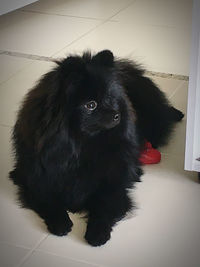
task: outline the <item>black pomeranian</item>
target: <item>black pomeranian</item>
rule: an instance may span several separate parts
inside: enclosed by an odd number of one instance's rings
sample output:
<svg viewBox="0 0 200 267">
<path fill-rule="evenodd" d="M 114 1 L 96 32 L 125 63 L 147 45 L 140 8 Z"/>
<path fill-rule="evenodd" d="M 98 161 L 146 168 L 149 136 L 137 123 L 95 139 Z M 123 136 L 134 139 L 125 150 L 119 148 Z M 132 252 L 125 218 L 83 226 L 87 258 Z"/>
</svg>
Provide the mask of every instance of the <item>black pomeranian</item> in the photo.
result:
<svg viewBox="0 0 200 267">
<path fill-rule="evenodd" d="M 145 72 L 130 61 L 115 59 L 110 51 L 104 50 L 93 56 L 88 51 L 81 56 L 71 56 L 57 63 L 56 68 L 44 75 L 37 85 L 26 96 L 13 131 L 13 139 L 15 155 L 15 169 L 10 173 L 10 177 L 19 188 L 19 197 L 23 206 L 34 210 L 45 222 L 50 232 L 58 236 L 66 235 L 71 229 L 73 224 L 67 212 L 86 212 L 88 220 L 85 238 L 92 246 L 100 246 L 110 239 L 111 228 L 132 209 L 133 204 L 128 195 L 128 189 L 132 188 L 135 182 L 139 181 L 142 174 L 139 159 L 140 151 L 146 139 L 155 147 L 162 145 L 166 142 L 174 124 L 183 118 L 183 114 L 169 104 L 165 96 L 149 78 L 143 76 Z"/>
</svg>

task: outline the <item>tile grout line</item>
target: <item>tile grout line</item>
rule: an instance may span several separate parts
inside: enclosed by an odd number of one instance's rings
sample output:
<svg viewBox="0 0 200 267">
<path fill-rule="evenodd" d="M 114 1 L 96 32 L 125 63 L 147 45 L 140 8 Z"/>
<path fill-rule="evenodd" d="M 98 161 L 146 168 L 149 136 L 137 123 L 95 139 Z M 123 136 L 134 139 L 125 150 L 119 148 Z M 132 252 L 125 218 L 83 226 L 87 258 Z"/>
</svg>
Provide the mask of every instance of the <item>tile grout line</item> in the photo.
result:
<svg viewBox="0 0 200 267">
<path fill-rule="evenodd" d="M 63 17 L 76 18 L 81 19 L 92 20 L 99 21 L 101 22 L 105 20 L 106 19 L 101 18 L 103 19 L 91 17 L 76 16 L 74 15 L 61 14 L 48 12 L 44 12 L 31 10 L 19 10 L 19 12 L 30 13 L 36 13 L 44 15 L 60 16 Z M 117 22 L 119 21 L 113 20 L 109 20 L 112 22 Z"/>
<path fill-rule="evenodd" d="M 0 126 L 3 127 L 8 128 L 12 128 L 13 126 L 8 125 L 0 123 Z"/>
<path fill-rule="evenodd" d="M 55 53 L 50 56 L 53 57 L 60 52 L 66 48 L 70 46 L 81 39 L 97 29 L 98 28 L 103 25 L 110 20 L 105 20 L 103 21 L 87 32 L 82 35 L 76 39 L 72 41 L 72 42 L 65 46 L 61 49 Z"/>
<path fill-rule="evenodd" d="M 146 70 L 145 73 L 147 75 L 159 77 L 163 78 L 174 79 L 188 81 L 189 79 L 189 77 L 185 75 L 175 74 L 166 73 L 160 72 L 150 71 Z"/>
<path fill-rule="evenodd" d="M 108 18 L 108 20 L 112 20 L 111 19 L 122 11 L 124 10 L 133 4 L 136 3 L 136 0 L 133 0 L 131 1 L 125 6 L 118 11 L 113 15 Z"/>
<path fill-rule="evenodd" d="M 46 236 L 41 238 L 31 250 L 30 248 L 30 250 L 23 258 L 15 267 L 21 267 L 28 259 L 33 253 L 36 249 L 42 242 L 46 240 L 46 239 L 49 235 L 47 234 Z"/>
<path fill-rule="evenodd" d="M 9 77 L 1 82 L 0 81 L 0 86 L 4 83 L 5 83 L 11 79 L 19 73 L 21 72 L 26 68 L 33 64 L 33 62 L 29 62 L 31 63 L 27 63 L 27 65 L 23 67 L 14 73 Z M 22 58 L 24 57 L 20 57 L 18 58 Z M 7 126 L 6 124 L 5 126 Z"/>
<path fill-rule="evenodd" d="M 36 55 L 23 53 L 19 52 L 8 51 L 4 50 L 0 50 L 0 55 L 4 55 L 14 57 L 23 58 L 27 59 L 40 61 L 53 62 L 57 59 L 60 59 L 58 58 L 54 58 L 51 56 L 52 57 L 42 56 Z M 146 70 L 145 73 L 147 75 L 164 78 L 181 80 L 186 81 L 190 80 L 189 79 L 189 77 L 184 75 L 175 74 L 159 72 L 151 71 Z M 18 71 L 21 72 L 25 67 L 22 69 Z M 28 65 L 29 66 L 34 63 L 33 62 Z M 16 73 L 8 79 L 8 81 L 11 77 L 13 77 Z M 7 80 L 5 81 L 1 82 L 3 83 L 7 81 Z M 57 51 L 56 54 L 58 53 Z"/>
<path fill-rule="evenodd" d="M 51 57 L 43 56 L 36 55 L 32 54 L 23 53 L 21 52 L 9 51 L 5 50 L 1 50 L 0 53 L 0 55 L 14 56 L 15 57 L 24 58 L 32 60 L 48 61 L 54 61 L 55 59 Z"/>
<path fill-rule="evenodd" d="M 169 100 L 173 97 L 182 86 L 185 82 L 186 81 L 182 81 L 176 88 L 173 93 L 169 96 Z"/>
<path fill-rule="evenodd" d="M 30 250 L 30 247 L 25 247 L 27 246 L 20 245 L 13 243 L 4 241 L 0 241 L 0 244 L 6 245 L 10 246 L 24 249 L 29 250 Z"/>
<path fill-rule="evenodd" d="M 34 251 L 40 252 L 42 253 L 51 255 L 65 259 L 68 259 L 76 262 L 88 264 L 95 267 L 108 267 L 104 265 L 95 264 L 97 263 L 90 262 L 83 260 L 78 259 L 71 257 L 60 255 L 59 255 L 55 253 L 50 252 L 39 249 L 37 249 Z"/>
</svg>

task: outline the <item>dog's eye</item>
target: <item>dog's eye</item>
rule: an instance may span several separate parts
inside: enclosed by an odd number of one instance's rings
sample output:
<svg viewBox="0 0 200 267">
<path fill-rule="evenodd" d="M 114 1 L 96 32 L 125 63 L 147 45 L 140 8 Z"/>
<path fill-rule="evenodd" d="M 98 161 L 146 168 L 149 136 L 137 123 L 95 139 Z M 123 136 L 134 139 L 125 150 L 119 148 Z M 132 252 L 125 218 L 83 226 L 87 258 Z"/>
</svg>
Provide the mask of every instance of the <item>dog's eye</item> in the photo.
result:
<svg viewBox="0 0 200 267">
<path fill-rule="evenodd" d="M 91 110 L 95 110 L 97 106 L 97 102 L 93 101 L 91 101 L 85 104 L 85 108 L 88 108 L 86 109 L 93 111 Z"/>
</svg>

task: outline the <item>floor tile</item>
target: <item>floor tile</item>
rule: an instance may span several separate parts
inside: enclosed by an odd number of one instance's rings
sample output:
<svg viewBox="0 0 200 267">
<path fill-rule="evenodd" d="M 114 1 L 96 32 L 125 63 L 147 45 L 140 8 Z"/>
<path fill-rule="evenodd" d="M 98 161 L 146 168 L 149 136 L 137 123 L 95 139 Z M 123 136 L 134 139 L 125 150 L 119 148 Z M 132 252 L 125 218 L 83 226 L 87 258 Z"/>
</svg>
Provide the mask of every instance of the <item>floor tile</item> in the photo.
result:
<svg viewBox="0 0 200 267">
<path fill-rule="evenodd" d="M 126 0 L 122 1 L 118 0 L 100 0 L 102 1 L 96 0 L 83 0 L 85 1 L 77 0 L 60 0 L 56 1 L 52 0 L 43 0 L 31 5 L 29 5 L 22 10 L 24 10 L 42 12 L 54 14 L 67 15 L 71 16 L 91 18 L 102 19 L 107 19 L 115 14 L 122 9 L 126 7 L 129 3 L 133 2 L 133 0 Z"/>
<path fill-rule="evenodd" d="M 191 266 L 196 267 L 200 262 L 200 258 L 198 250 L 200 243 L 199 229 L 200 215 L 199 213 L 200 189 L 196 181 L 196 177 L 194 173 L 183 171 L 183 160 L 173 155 L 169 157 L 164 155 L 161 163 L 157 165 L 145 167 L 145 174 L 142 178 L 143 182 L 138 184 L 137 188 L 131 192 L 137 204 L 137 209 L 133 218 L 122 221 L 115 227 L 110 241 L 105 246 L 97 248 L 93 248 L 83 241 L 83 226 L 79 234 L 79 238 L 72 232 L 67 237 L 59 238 L 51 235 L 37 248 L 41 251 L 52 253 L 62 256 L 69 257 L 105 266 L 115 266 L 138 267 L 142 266 L 155 267 L 165 267 L 169 266 L 174 267 L 186 267 Z"/>
<path fill-rule="evenodd" d="M 17 191 L 15 186 L 11 182 L 8 178 L 9 171 L 11 171 L 13 164 L 10 141 L 11 129 L 7 127 L 0 126 L 0 167 L 1 171 L 0 176 L 0 242 L 5 242 L 10 244 L 17 245 L 25 247 L 30 248 L 34 247 L 39 241 L 47 236 L 46 226 L 43 223 L 32 211 L 21 209 L 17 200 Z"/>
<path fill-rule="evenodd" d="M 15 11 L 0 17 L 0 33 L 1 37 L 0 42 L 0 49 L 5 50 L 24 53 L 33 54 L 44 56 L 50 56 L 71 43 L 85 34 L 89 31 L 97 26 L 100 22 L 93 20 L 89 20 L 78 18 L 67 17 L 63 16 L 47 15 L 36 13 Z"/>
<path fill-rule="evenodd" d="M 25 256 L 27 254 L 29 250 L 24 248 L 14 246 L 2 243 L 0 243 L 0 266 L 3 267 L 13 267 L 20 263 L 21 261 Z"/>
<path fill-rule="evenodd" d="M 167 73 L 188 75 L 190 44 L 190 31 L 186 31 L 185 29 L 179 29 L 164 27 L 137 25 L 118 22 L 106 22 L 95 30 L 78 40 L 76 42 L 65 48 L 58 53 L 54 54 L 54 57 L 64 57 L 69 52 L 83 51 L 89 49 L 96 52 L 105 49 L 110 49 L 116 56 L 123 57 L 127 57 L 137 61 L 139 63 L 144 65 L 147 70 Z"/>
<path fill-rule="evenodd" d="M 170 154 L 178 155 L 184 159 L 185 154 L 185 150 L 186 130 L 186 121 L 187 101 L 187 96 L 188 82 L 182 81 L 181 82 L 175 90 L 170 97 L 170 101 L 174 107 L 175 107 L 184 113 L 185 115 L 182 121 L 176 124 L 168 144 L 165 146 L 160 148 L 161 152 L 169 155 Z"/>
<path fill-rule="evenodd" d="M 52 267 L 75 267 L 94 267 L 98 265 L 96 265 L 87 263 L 70 259 L 69 258 L 59 257 L 58 256 L 47 253 L 36 251 L 30 257 L 22 266 L 23 267 L 33 267 L 42 266 L 47 267 L 45 266 Z"/>
<path fill-rule="evenodd" d="M 171 154 L 175 155 L 179 155 L 180 157 L 184 158 L 185 154 L 185 149 L 186 131 L 186 121 L 184 118 L 184 120 L 178 123 L 177 124 L 174 129 L 167 145 L 160 148 L 159 149 L 160 152 L 166 154 L 171 155 Z"/>
<path fill-rule="evenodd" d="M 5 81 L 7 80 L 21 70 L 26 67 L 33 62 L 32 61 L 32 60 L 21 58 L 13 57 L 1 54 L 0 57 L 0 84 Z"/>
<path fill-rule="evenodd" d="M 114 22 L 107 22 L 102 25 L 95 30 L 68 47 L 55 54 L 54 57 L 64 57 L 67 53 L 72 51 L 75 52 L 82 52 L 86 50 L 90 50 L 93 52 L 97 52 L 104 49 L 109 49 L 116 55 L 114 56 L 119 56 L 123 57 L 133 50 L 134 45 L 133 39 L 134 39 L 133 35 L 130 35 L 130 31 L 131 29 L 129 26 L 126 28 L 122 25 L 118 23 Z"/>
<path fill-rule="evenodd" d="M 192 1 L 188 0 L 171 0 L 167 1 L 163 0 L 137 0 L 125 9 L 120 12 L 112 18 L 121 22 L 126 22 L 132 24 L 136 24 L 141 25 L 141 24 L 162 26 L 173 27 L 179 27 L 181 28 L 191 26 L 192 18 Z"/>
<path fill-rule="evenodd" d="M 186 116 L 187 110 L 187 104 L 188 88 L 188 83 L 187 81 L 183 81 L 181 86 L 179 87 L 177 91 L 175 91 L 175 94 L 171 96 L 170 100 L 173 105 L 178 109 L 181 110 Z M 186 119 L 186 118 L 187 117 L 183 118 Z"/>
<path fill-rule="evenodd" d="M 55 64 L 51 62 L 46 62 L 36 61 L 25 69 L 15 75 L 5 83 L 1 84 L 0 89 L 0 124 L 8 125 L 10 126 L 14 125 L 14 124 L 16 117 L 17 112 L 19 108 L 21 102 L 26 93 L 32 88 L 41 77 L 41 75 L 45 74 L 47 72 L 53 67 L 55 66 Z"/>
<path fill-rule="evenodd" d="M 191 34 L 190 29 L 175 28 L 152 26 L 144 27 L 140 25 L 134 33 L 135 37 L 138 41 L 133 42 L 133 48 L 129 55 L 133 59 L 138 56 L 142 59 L 146 66 L 147 70 L 158 72 L 173 74 L 184 75 L 189 76 L 190 47 L 191 41 Z"/>
</svg>

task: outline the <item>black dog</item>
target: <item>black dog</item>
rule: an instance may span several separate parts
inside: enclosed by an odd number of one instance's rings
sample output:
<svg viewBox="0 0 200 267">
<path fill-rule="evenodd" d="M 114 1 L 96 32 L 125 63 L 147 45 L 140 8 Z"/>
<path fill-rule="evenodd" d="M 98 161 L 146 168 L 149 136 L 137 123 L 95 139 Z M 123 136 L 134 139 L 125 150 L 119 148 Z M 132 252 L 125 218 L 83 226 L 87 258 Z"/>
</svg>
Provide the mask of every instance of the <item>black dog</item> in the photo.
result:
<svg viewBox="0 0 200 267">
<path fill-rule="evenodd" d="M 65 235 L 72 229 L 72 223 L 66 211 L 76 212 L 87 211 L 88 223 L 85 238 L 91 245 L 96 246 L 102 245 L 109 239 L 112 228 L 116 222 L 122 219 L 133 206 L 132 202 L 128 195 L 128 189 L 133 187 L 134 183 L 139 181 L 142 173 L 138 157 L 145 138 L 156 147 L 164 144 L 171 131 L 174 124 L 182 119 L 183 114 L 170 105 L 163 94 L 150 79 L 143 76 L 144 71 L 129 61 L 114 59 L 111 51 L 105 50 L 93 56 L 89 53 L 84 53 L 82 57 L 78 56 L 71 56 L 57 63 L 57 67 L 45 75 L 36 86 L 27 95 L 20 111 L 13 132 L 13 138 L 16 161 L 14 170 L 10 173 L 10 177 L 19 187 L 19 196 L 23 206 L 34 210 L 44 219 L 50 232 L 56 235 Z"/>
</svg>

